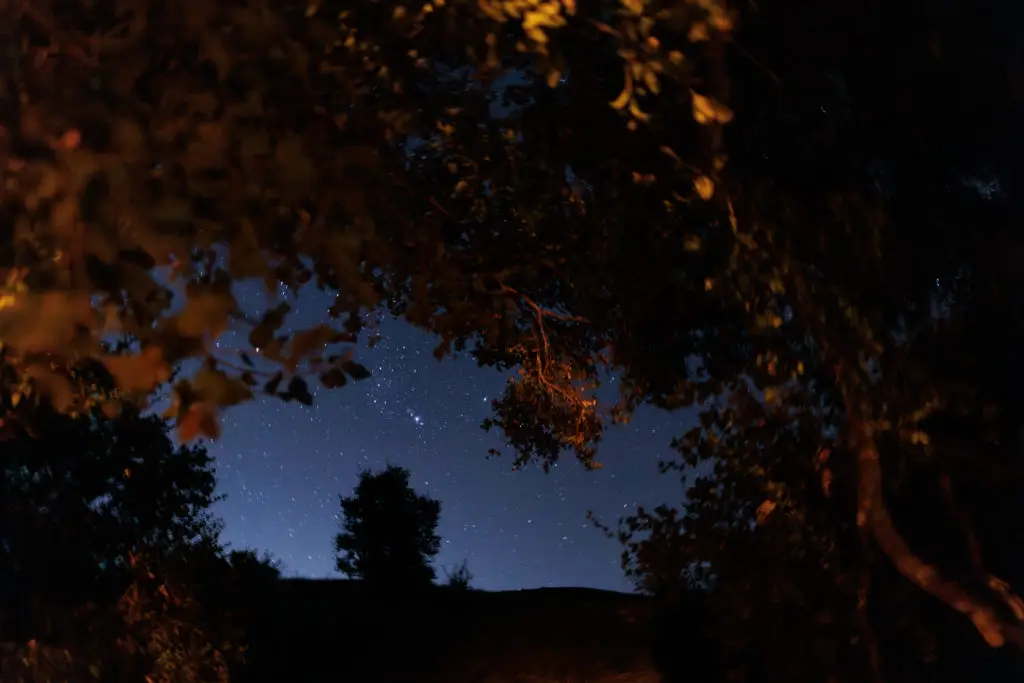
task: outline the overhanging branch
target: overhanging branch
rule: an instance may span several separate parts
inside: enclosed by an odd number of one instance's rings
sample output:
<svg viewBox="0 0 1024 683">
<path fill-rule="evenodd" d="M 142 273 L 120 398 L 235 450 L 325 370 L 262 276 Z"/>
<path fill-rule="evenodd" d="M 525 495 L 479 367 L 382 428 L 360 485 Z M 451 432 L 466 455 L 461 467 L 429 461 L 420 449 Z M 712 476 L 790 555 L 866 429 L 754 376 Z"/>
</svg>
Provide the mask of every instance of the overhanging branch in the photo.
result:
<svg viewBox="0 0 1024 683">
<path fill-rule="evenodd" d="M 1010 591 L 1006 583 L 992 576 L 989 585 L 1015 613 L 1016 622 L 1004 618 L 984 600 L 974 595 L 957 582 L 943 577 L 937 568 L 914 553 L 894 523 L 883 496 L 881 465 L 873 434 L 867 424 L 863 422 L 848 397 L 844 396 L 849 427 L 855 448 L 858 477 L 857 512 L 857 524 L 867 530 L 903 576 L 930 594 L 969 618 L 986 642 L 993 647 L 1002 647 L 1008 640 L 1024 647 L 1024 630 L 1021 625 L 1021 619 L 1024 615 L 1024 603 Z"/>
</svg>

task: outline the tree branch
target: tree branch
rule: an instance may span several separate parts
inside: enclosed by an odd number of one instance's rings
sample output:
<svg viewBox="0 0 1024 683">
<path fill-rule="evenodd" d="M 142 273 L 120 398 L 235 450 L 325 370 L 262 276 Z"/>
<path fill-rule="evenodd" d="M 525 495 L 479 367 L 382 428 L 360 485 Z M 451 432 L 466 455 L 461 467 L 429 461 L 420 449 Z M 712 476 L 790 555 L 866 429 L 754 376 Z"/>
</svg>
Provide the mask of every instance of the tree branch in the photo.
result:
<svg viewBox="0 0 1024 683">
<path fill-rule="evenodd" d="M 977 597 L 972 595 L 958 583 L 944 578 L 937 569 L 914 553 L 896 527 L 884 500 L 882 485 L 882 474 L 879 456 L 871 429 L 861 418 L 844 392 L 848 420 L 857 456 L 858 487 L 857 494 L 857 524 L 869 531 L 879 546 L 903 576 L 930 594 L 969 618 L 986 642 L 993 647 L 1001 647 L 1008 640 L 1024 645 L 1024 631 L 1019 623 L 1012 623 L 998 615 L 993 608 Z M 1003 598 L 1010 606 L 1021 601 L 1010 592 L 1006 584 L 995 578 L 996 583 L 990 582 L 990 587 L 1003 586 L 1007 595 Z"/>
</svg>

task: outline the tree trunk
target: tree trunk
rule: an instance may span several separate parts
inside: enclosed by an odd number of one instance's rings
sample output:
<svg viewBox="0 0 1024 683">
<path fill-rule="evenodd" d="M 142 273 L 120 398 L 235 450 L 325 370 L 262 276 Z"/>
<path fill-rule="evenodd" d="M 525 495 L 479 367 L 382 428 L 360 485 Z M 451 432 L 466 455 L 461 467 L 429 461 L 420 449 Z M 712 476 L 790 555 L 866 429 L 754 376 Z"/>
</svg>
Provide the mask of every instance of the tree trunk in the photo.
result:
<svg viewBox="0 0 1024 683">
<path fill-rule="evenodd" d="M 851 402 L 847 401 L 849 423 L 856 448 L 858 480 L 857 524 L 869 532 L 900 573 L 919 587 L 968 617 L 988 644 L 1000 648 L 1008 639 L 1020 645 L 1024 643 L 1020 624 L 1011 623 L 999 616 L 993 607 L 972 594 L 956 582 L 943 578 L 938 569 L 914 553 L 895 525 L 885 502 L 882 487 L 882 472 L 874 437 L 870 430 L 849 407 Z M 1017 601 L 1016 595 L 1009 598 Z"/>
</svg>

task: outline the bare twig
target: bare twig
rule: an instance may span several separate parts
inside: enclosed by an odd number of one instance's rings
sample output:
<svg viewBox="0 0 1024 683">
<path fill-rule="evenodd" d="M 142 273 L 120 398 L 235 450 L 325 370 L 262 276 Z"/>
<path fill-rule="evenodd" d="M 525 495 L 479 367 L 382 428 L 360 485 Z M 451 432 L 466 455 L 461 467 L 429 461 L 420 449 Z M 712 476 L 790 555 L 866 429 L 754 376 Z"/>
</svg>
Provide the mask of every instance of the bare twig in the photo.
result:
<svg viewBox="0 0 1024 683">
<path fill-rule="evenodd" d="M 782 81 L 776 73 L 770 68 L 737 43 L 733 41 L 733 47 L 738 50 L 741 54 L 762 70 L 769 78 L 771 80 L 778 85 L 782 85 Z"/>
</svg>

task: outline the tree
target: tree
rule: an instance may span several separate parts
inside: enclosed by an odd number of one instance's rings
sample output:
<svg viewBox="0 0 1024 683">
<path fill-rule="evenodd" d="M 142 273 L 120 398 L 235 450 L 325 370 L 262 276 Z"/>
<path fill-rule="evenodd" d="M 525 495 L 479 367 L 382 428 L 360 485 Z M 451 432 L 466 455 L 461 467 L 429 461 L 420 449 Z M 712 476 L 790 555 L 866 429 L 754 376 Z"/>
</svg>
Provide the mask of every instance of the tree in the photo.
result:
<svg viewBox="0 0 1024 683">
<path fill-rule="evenodd" d="M 436 575 L 431 561 L 440 549 L 440 539 L 435 532 L 441 509 L 440 502 L 416 493 L 409 484 L 409 471 L 390 465 L 376 473 L 363 471 L 351 497 L 340 497 L 342 530 L 335 538 L 338 570 L 350 577 L 361 579 L 369 585 L 396 590 L 409 590 L 431 585 Z"/>
<path fill-rule="evenodd" d="M 43 410 L 32 421 L 40 430 L 0 444 L 4 506 L 3 537 L 4 565 L 22 591 L 37 596 L 47 595 L 76 602 L 92 596 L 109 580 L 115 588 L 129 571 L 129 556 L 146 552 L 174 558 L 218 535 L 220 525 L 210 514 L 216 483 L 212 460 L 203 447 L 176 446 L 170 438 L 170 426 L 158 418 L 128 411 L 109 419 L 95 412 L 75 419 Z"/>
<path fill-rule="evenodd" d="M 990 646 L 1020 640 L 1019 602 L 997 577 L 1013 575 L 1008 533 L 992 522 L 996 500 L 1016 500 L 1020 482 L 1021 364 L 1020 184 L 1020 69 L 1012 34 L 993 27 L 1019 25 L 1010 2 L 888 4 L 856 2 L 501 2 L 450 0 L 414 10 L 398 3 L 133 2 L 109 8 L 6 4 L 11 82 L 0 111 L 6 180 L 0 205 L 9 283 L 0 310 L 9 392 L 31 399 L 5 407 L 8 425 L 41 396 L 61 408 L 146 395 L 181 357 L 202 357 L 201 371 L 176 383 L 173 416 L 185 437 L 217 433 L 216 411 L 261 391 L 289 400 L 312 401 L 308 375 L 333 388 L 367 375 L 350 349 L 369 309 L 384 308 L 440 336 L 438 355 L 470 351 L 483 364 L 523 371 L 495 404 L 491 425 L 502 430 L 521 465 L 573 455 L 592 467 L 603 428 L 643 405 L 701 408 L 700 427 L 678 438 L 679 468 L 702 464 L 710 474 L 687 484 L 686 505 L 639 511 L 623 528 L 628 567 L 660 592 L 690 569 L 714 590 L 723 635 L 767 632 L 781 639 L 762 651 L 782 677 L 797 662 L 841 680 L 881 674 L 872 643 L 900 643 L 929 622 L 911 609 L 906 620 L 881 620 L 875 608 L 929 596 L 961 615 Z M 293 330 L 285 304 L 242 311 L 231 287 L 244 279 L 335 294 L 329 325 Z M 101 359 L 120 382 L 117 396 L 95 390 L 77 374 L 82 357 Z M 137 333 L 141 348 L 123 355 L 101 350 L 99 329 Z M 230 324 L 250 333 L 249 344 L 233 359 L 212 344 Z M 621 398 L 610 410 L 596 401 L 595 390 L 612 373 Z M 171 270 L 186 300 L 178 306 L 153 266 Z M 971 508 L 972 534 L 944 518 L 960 507 Z M 929 538 L 941 538 L 948 553 L 924 553 Z M 523 78 L 499 89 L 495 79 L 510 70 Z M 765 628 L 777 617 L 800 628 Z M 955 548 L 983 562 L 957 562 Z"/>
<path fill-rule="evenodd" d="M 210 590 L 225 574 L 217 540 L 220 524 L 210 513 L 216 484 L 212 459 L 203 447 L 174 445 L 170 425 L 158 417 L 141 415 L 128 408 L 112 419 L 95 410 L 75 418 L 42 407 L 32 418 L 35 434 L 20 433 L 0 445 L 0 497 L 4 502 L 0 523 L 0 563 L 5 577 L 0 627 L 4 641 L 33 641 L 74 651 L 73 664 L 79 667 L 129 667 L 156 680 L 198 681 L 225 674 L 239 643 L 233 624 L 196 600 L 198 590 Z"/>
</svg>

